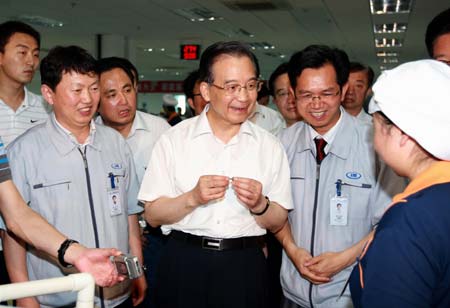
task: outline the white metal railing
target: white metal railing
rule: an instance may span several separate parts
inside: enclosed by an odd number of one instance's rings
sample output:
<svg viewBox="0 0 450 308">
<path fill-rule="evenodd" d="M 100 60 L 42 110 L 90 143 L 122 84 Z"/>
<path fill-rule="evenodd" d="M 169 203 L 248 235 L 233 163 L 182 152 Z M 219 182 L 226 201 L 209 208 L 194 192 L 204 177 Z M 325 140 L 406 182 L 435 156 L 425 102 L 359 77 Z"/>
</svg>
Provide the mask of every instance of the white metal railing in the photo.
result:
<svg viewBox="0 0 450 308">
<path fill-rule="evenodd" d="M 65 277 L 40 280 L 18 283 L 4 285 L 0 285 L 0 302 L 10 300 L 26 297 L 49 294 L 68 291 L 78 291 L 76 306 L 78 308 L 92 308 L 94 304 L 95 281 L 91 275 L 86 273 L 79 273 L 75 274 L 72 274 Z"/>
</svg>

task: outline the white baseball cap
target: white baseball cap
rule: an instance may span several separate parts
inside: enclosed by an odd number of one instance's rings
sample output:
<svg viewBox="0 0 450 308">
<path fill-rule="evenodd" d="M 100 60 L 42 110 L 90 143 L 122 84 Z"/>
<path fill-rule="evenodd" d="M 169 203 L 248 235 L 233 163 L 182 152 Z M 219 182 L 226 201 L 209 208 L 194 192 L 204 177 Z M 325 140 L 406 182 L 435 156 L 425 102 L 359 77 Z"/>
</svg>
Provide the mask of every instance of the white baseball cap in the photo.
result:
<svg viewBox="0 0 450 308">
<path fill-rule="evenodd" d="M 162 98 L 163 102 L 163 106 L 173 106 L 173 107 L 177 106 L 178 102 L 175 97 L 171 94 L 164 94 Z"/>
<path fill-rule="evenodd" d="M 424 149 L 437 158 L 444 160 L 450 160 L 450 66 L 435 60 L 420 60 L 403 64 L 391 70 L 383 72 L 372 87 L 374 94 L 369 105 L 369 113 L 381 111 L 397 126 L 403 131 L 418 142 Z"/>
</svg>

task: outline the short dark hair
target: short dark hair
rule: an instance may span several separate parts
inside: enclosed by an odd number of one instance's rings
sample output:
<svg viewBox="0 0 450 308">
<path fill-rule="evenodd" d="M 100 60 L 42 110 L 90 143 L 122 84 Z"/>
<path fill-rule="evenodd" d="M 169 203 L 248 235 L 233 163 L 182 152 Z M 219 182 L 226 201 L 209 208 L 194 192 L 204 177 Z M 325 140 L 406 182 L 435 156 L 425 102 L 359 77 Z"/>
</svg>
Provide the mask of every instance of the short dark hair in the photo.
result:
<svg viewBox="0 0 450 308">
<path fill-rule="evenodd" d="M 5 52 L 5 47 L 9 41 L 11 37 L 16 33 L 23 33 L 28 35 L 34 38 L 37 43 L 39 49 L 40 47 L 40 35 L 38 31 L 37 31 L 29 25 L 25 23 L 18 21 L 8 21 L 0 24 L 0 52 Z"/>
<path fill-rule="evenodd" d="M 349 71 L 349 59 L 346 53 L 342 50 L 323 45 L 311 45 L 291 56 L 288 66 L 288 73 L 291 85 L 295 89 L 296 87 L 297 77 L 300 76 L 304 69 L 310 68 L 317 69 L 322 67 L 326 64 L 331 64 L 334 68 L 336 75 L 338 85 L 342 88 L 348 79 Z"/>
<path fill-rule="evenodd" d="M 262 81 L 261 88 L 258 92 L 257 98 L 257 102 L 258 101 L 262 98 L 270 95 L 270 93 L 266 83 Z"/>
<path fill-rule="evenodd" d="M 353 72 L 358 72 L 362 71 L 366 72 L 368 81 L 368 85 L 369 89 L 372 85 L 374 80 L 374 73 L 373 69 L 369 66 L 367 66 L 359 62 L 350 62 L 350 73 Z"/>
<path fill-rule="evenodd" d="M 269 91 L 272 96 L 275 96 L 275 82 L 278 77 L 284 74 L 287 74 L 288 72 L 288 64 L 289 63 L 285 62 L 281 64 L 280 64 L 271 75 L 269 79 L 268 85 L 269 87 Z"/>
<path fill-rule="evenodd" d="M 133 85 L 138 82 L 138 72 L 136 68 L 129 60 L 125 58 L 115 57 L 109 57 L 105 58 L 97 60 L 97 69 L 98 75 L 108 71 L 112 70 L 116 68 L 121 69 L 126 73 Z"/>
<path fill-rule="evenodd" d="M 433 58 L 433 46 L 436 39 L 440 36 L 445 34 L 450 33 L 450 8 L 449 8 L 435 16 L 432 21 L 428 25 L 426 31 L 425 38 L 425 42 L 429 56 Z"/>
<path fill-rule="evenodd" d="M 258 61 L 255 55 L 251 51 L 248 45 L 244 43 L 236 41 L 231 41 L 227 42 L 217 42 L 211 45 L 202 53 L 199 66 L 199 79 L 204 82 L 211 83 L 214 81 L 214 77 L 212 74 L 212 67 L 219 57 L 223 55 L 239 56 L 239 57 L 243 56 L 247 57 L 251 60 L 254 65 L 256 75 L 257 79 L 259 76 L 260 70 Z"/>
<path fill-rule="evenodd" d="M 183 91 L 187 99 L 189 98 L 193 99 L 194 98 L 194 94 L 193 91 L 196 83 L 200 81 L 199 76 L 199 71 L 197 70 L 193 70 L 195 71 L 190 72 L 188 76 L 186 78 L 183 83 Z"/>
<path fill-rule="evenodd" d="M 42 59 L 40 67 L 41 84 L 49 86 L 54 91 L 61 80 L 64 73 L 73 72 L 86 75 L 97 74 L 97 63 L 93 56 L 88 53 L 85 49 L 77 46 L 69 46 L 65 47 L 61 46 L 56 46 L 50 50 L 47 56 Z"/>
</svg>

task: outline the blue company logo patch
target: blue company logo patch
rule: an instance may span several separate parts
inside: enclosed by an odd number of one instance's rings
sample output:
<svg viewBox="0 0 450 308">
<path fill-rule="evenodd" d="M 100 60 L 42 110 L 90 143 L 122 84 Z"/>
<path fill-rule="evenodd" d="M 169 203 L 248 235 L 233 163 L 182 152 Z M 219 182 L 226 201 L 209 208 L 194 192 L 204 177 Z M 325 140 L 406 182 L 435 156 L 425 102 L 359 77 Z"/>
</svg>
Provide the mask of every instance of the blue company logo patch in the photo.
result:
<svg viewBox="0 0 450 308">
<path fill-rule="evenodd" d="M 112 163 L 111 166 L 113 169 L 122 169 L 122 165 L 119 163 Z"/>
<path fill-rule="evenodd" d="M 357 179 L 361 178 L 361 174 L 357 172 L 347 172 L 346 175 L 347 178 L 352 179 Z"/>
</svg>

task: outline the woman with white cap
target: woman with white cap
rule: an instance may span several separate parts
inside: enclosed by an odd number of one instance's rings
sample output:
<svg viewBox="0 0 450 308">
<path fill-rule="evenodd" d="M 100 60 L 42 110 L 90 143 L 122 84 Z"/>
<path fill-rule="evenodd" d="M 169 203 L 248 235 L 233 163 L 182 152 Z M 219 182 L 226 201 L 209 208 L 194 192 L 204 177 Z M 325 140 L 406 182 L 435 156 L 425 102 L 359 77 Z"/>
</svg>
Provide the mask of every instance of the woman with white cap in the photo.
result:
<svg viewBox="0 0 450 308">
<path fill-rule="evenodd" d="M 373 87 L 374 95 L 369 108 L 373 116 L 375 134 L 374 139 L 375 149 L 384 161 L 400 175 L 410 178 L 410 182 L 404 192 L 394 197 L 393 201 L 381 220 L 372 239 L 368 242 L 353 271 L 350 280 L 352 296 L 355 307 L 450 307 L 450 68 L 444 64 L 433 60 L 422 60 L 404 64 L 382 74 Z"/>
</svg>

